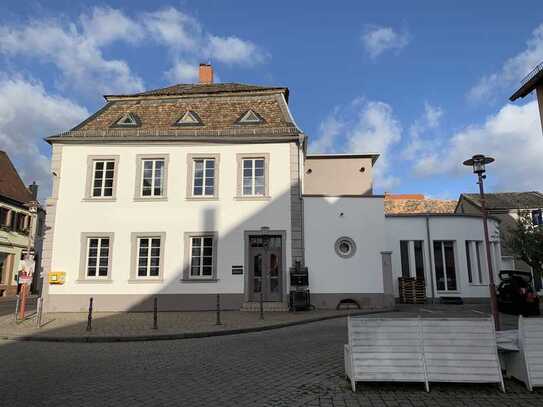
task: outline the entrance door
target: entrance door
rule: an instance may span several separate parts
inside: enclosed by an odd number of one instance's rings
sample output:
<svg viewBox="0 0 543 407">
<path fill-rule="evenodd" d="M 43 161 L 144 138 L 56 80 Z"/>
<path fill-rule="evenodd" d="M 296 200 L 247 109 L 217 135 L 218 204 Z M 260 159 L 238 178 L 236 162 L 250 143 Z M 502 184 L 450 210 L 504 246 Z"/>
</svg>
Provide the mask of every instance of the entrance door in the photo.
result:
<svg viewBox="0 0 543 407">
<path fill-rule="evenodd" d="M 249 236 L 249 301 L 259 301 L 261 291 L 263 296 L 264 301 L 282 301 L 282 236 L 270 235 Z"/>
</svg>

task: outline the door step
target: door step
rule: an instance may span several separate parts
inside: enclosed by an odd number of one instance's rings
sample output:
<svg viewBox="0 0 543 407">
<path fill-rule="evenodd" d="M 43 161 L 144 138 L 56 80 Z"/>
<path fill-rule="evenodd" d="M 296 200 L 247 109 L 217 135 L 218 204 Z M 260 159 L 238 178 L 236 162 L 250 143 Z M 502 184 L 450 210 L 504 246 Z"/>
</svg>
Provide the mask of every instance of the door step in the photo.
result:
<svg viewBox="0 0 543 407">
<path fill-rule="evenodd" d="M 284 312 L 289 311 L 288 304 L 283 302 L 273 301 L 275 302 L 263 302 L 263 310 L 270 312 Z M 240 309 L 240 311 L 256 312 L 260 312 L 260 302 L 245 302 Z"/>
</svg>

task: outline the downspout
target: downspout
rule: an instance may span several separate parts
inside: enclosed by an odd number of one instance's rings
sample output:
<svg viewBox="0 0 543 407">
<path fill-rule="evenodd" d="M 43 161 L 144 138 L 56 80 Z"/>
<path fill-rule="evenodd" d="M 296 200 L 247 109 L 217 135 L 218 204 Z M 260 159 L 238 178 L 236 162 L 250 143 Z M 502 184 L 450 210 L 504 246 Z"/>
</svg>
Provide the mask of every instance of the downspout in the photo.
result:
<svg viewBox="0 0 543 407">
<path fill-rule="evenodd" d="M 427 215 L 425 216 L 426 220 L 426 227 L 427 237 L 428 249 L 429 265 L 429 269 L 431 285 L 431 290 L 432 302 L 430 303 L 434 304 L 435 302 L 434 276 L 433 271 L 432 264 L 433 266 L 432 254 L 431 245 L 430 224 L 430 217 L 431 216 Z"/>
</svg>

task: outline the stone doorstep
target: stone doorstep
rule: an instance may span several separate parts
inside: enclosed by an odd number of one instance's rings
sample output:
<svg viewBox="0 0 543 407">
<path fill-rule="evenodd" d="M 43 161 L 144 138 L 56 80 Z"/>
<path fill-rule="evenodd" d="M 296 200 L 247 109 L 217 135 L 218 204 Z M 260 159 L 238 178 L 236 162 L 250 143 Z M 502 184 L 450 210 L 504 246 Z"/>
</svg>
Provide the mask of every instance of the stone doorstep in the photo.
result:
<svg viewBox="0 0 543 407">
<path fill-rule="evenodd" d="M 274 301 L 276 302 L 263 302 L 263 310 L 266 311 L 281 312 L 285 312 L 289 311 L 288 303 L 284 302 Z M 240 311 L 256 312 L 260 311 L 260 303 L 256 301 L 252 301 L 248 302 L 244 302 L 241 306 Z"/>
</svg>

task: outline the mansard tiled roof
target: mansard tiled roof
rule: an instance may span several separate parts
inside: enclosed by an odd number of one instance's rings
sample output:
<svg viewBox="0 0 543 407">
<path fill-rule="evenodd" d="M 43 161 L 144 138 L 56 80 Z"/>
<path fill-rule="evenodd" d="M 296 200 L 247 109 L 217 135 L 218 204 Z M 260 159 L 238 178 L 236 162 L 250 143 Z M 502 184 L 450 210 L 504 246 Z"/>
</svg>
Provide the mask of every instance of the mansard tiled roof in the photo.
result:
<svg viewBox="0 0 543 407">
<path fill-rule="evenodd" d="M 19 204 L 23 204 L 32 200 L 32 195 L 25 185 L 11 161 L 6 153 L 0 150 L 0 196 L 18 202 Z"/>
<path fill-rule="evenodd" d="M 513 192 L 491 193 L 485 193 L 486 207 L 491 210 L 510 209 L 526 209 L 543 208 L 543 196 L 542 192 L 532 191 L 526 192 Z M 479 194 L 465 193 L 461 195 L 460 200 L 464 197 L 469 201 L 478 206 L 481 206 Z"/>
<path fill-rule="evenodd" d="M 254 137 L 295 137 L 302 132 L 296 126 L 288 110 L 286 99 L 289 89 L 280 87 L 269 87 L 227 83 L 225 84 L 182 84 L 130 95 L 108 95 L 106 105 L 94 114 L 68 132 L 49 137 L 47 141 L 52 142 L 61 139 L 104 139 L 121 138 L 130 139 L 157 138 L 179 139 L 193 137 L 249 136 Z M 188 111 L 194 112 L 202 122 L 197 126 L 180 126 L 175 124 Z M 239 118 L 250 109 L 263 119 L 261 123 L 239 123 Z M 137 118 L 137 126 L 123 126 L 115 125 L 119 119 L 128 114 Z"/>
<path fill-rule="evenodd" d="M 385 198 L 384 204 L 385 208 L 385 214 L 389 215 L 400 214 L 450 214 L 454 213 L 457 201 L 453 200 L 421 199 L 389 199 Z"/>
</svg>

